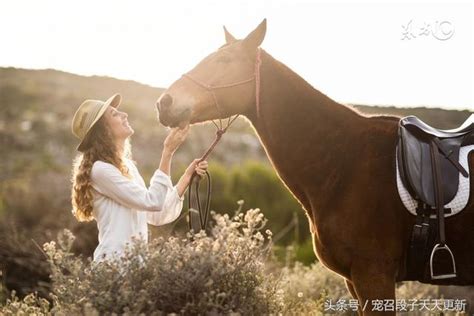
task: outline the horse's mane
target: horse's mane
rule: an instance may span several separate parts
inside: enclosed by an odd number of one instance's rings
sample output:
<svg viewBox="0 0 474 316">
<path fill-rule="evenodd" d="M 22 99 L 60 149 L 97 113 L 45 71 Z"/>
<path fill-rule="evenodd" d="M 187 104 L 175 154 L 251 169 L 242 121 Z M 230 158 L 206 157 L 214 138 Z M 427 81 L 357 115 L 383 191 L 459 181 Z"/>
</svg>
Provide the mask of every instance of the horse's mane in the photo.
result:
<svg viewBox="0 0 474 316">
<path fill-rule="evenodd" d="M 312 98 L 316 100 L 316 103 L 320 104 L 322 103 L 332 107 L 334 111 L 343 112 L 347 115 L 353 115 L 355 119 L 368 119 L 371 121 L 392 122 L 397 122 L 401 119 L 399 116 L 383 114 L 367 114 L 354 107 L 353 105 L 340 103 L 334 100 L 314 87 L 303 78 L 286 65 L 274 58 L 272 56 L 262 49 L 262 57 L 264 56 L 266 62 L 272 63 L 275 68 L 285 74 L 290 82 L 298 83 L 300 90 L 307 94 L 310 92 L 312 93 Z"/>
</svg>

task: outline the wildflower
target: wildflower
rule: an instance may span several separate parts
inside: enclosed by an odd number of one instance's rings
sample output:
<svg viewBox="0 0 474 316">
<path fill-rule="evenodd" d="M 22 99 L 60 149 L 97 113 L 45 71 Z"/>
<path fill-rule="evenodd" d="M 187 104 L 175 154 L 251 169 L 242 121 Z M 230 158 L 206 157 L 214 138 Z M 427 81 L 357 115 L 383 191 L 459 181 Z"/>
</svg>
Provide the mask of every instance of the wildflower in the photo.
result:
<svg viewBox="0 0 474 316">
<path fill-rule="evenodd" d="M 62 254 L 57 252 L 57 253 L 54 254 L 53 258 L 55 261 L 59 261 L 63 258 Z"/>
<path fill-rule="evenodd" d="M 204 231 L 186 234 L 186 238 L 180 237 L 159 238 L 152 240 L 147 244 L 140 238 L 135 238 L 126 251 L 124 256 L 113 260 L 99 263 L 85 262 L 79 257 L 75 257 L 70 251 L 70 242 L 75 237 L 66 230 L 58 238 L 59 250 L 55 241 L 42 245 L 48 256 L 51 267 L 52 291 L 50 295 L 54 304 L 41 310 L 29 308 L 41 304 L 29 297 L 24 309 L 32 312 L 23 314 L 77 314 L 98 315 L 107 313 L 112 314 L 161 314 L 161 306 L 173 306 L 175 312 L 183 314 L 210 314 L 257 315 L 280 314 L 284 309 L 284 293 L 277 278 L 265 272 L 264 264 L 270 251 L 263 242 L 265 238 L 260 229 L 265 219 L 257 208 L 231 218 L 227 215 L 213 214 L 214 224 L 209 235 Z M 0 307 L 0 315 L 4 311 Z"/>
<path fill-rule="evenodd" d="M 263 235 L 259 232 L 257 232 L 254 237 L 256 237 L 254 238 L 260 241 L 264 241 L 264 239 Z"/>
</svg>

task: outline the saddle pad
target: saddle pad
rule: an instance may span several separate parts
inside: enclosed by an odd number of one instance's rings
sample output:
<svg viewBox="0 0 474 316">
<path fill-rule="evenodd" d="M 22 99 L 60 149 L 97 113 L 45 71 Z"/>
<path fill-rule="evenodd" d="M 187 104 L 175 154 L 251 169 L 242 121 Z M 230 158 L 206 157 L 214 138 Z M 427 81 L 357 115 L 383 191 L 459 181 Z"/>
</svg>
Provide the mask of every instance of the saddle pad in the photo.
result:
<svg viewBox="0 0 474 316">
<path fill-rule="evenodd" d="M 468 202 L 470 193 L 470 174 L 468 178 L 466 178 L 459 173 L 459 181 L 458 190 L 453 200 L 451 200 L 447 205 L 446 203 L 445 208 L 451 208 L 451 213 L 444 215 L 447 217 L 457 214 L 465 208 Z M 416 215 L 416 210 L 417 204 L 416 200 L 412 197 L 406 188 L 403 184 L 401 180 L 400 173 L 398 166 L 398 159 L 394 159 L 396 160 L 396 172 L 397 186 L 400 198 L 402 202 L 408 211 L 414 215 Z M 470 151 L 474 150 L 474 145 L 468 145 L 460 148 L 459 158 L 459 162 L 466 170 L 469 174 L 468 156 Z M 435 215 L 431 215 L 431 218 L 435 218 Z"/>
</svg>

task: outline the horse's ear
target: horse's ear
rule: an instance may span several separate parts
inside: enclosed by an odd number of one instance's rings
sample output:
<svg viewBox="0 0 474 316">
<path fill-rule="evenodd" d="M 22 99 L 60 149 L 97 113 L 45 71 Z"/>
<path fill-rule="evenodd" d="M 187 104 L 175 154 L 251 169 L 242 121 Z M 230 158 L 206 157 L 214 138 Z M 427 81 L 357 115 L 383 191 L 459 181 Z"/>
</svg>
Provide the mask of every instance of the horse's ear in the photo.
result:
<svg viewBox="0 0 474 316">
<path fill-rule="evenodd" d="M 227 44 L 231 43 L 236 41 L 236 38 L 230 33 L 228 31 L 225 26 L 223 26 L 225 34 L 225 39 Z"/>
<path fill-rule="evenodd" d="M 266 17 L 257 27 L 257 28 L 250 33 L 243 41 L 244 45 L 249 48 L 253 50 L 260 46 L 263 41 L 264 38 L 266 33 Z"/>
</svg>

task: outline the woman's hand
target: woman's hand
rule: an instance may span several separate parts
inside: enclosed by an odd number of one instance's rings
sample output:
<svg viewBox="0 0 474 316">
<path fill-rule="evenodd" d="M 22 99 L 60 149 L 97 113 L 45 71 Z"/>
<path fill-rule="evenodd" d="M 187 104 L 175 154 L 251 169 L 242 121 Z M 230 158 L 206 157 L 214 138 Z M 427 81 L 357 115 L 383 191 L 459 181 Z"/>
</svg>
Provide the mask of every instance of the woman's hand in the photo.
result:
<svg viewBox="0 0 474 316">
<path fill-rule="evenodd" d="M 190 183 L 193 173 L 196 172 L 199 176 L 203 176 L 207 170 L 208 168 L 208 163 L 207 161 L 203 161 L 199 162 L 201 160 L 199 159 L 195 159 L 188 167 L 180 179 L 177 184 L 178 193 L 180 197 L 182 197 Z"/>
<path fill-rule="evenodd" d="M 208 168 L 208 162 L 204 160 L 205 161 L 198 162 L 201 160 L 199 159 L 195 159 L 188 167 L 185 172 L 185 175 L 190 179 L 194 172 L 196 172 L 199 176 L 203 176 L 206 172 Z"/>
<path fill-rule="evenodd" d="M 159 169 L 165 173 L 165 174 L 170 175 L 171 163 L 172 158 L 175 152 L 179 146 L 183 143 L 186 138 L 187 134 L 189 130 L 189 125 L 185 126 L 187 127 L 181 128 L 174 128 L 170 131 L 168 135 L 164 141 L 164 147 L 161 158 L 160 163 Z"/>
<path fill-rule="evenodd" d="M 181 128 L 177 127 L 172 129 L 171 130 L 168 135 L 164 141 L 164 150 L 169 152 L 170 153 L 174 153 L 184 141 L 186 139 L 189 129 L 189 125 L 187 125 L 183 128 Z"/>
</svg>

